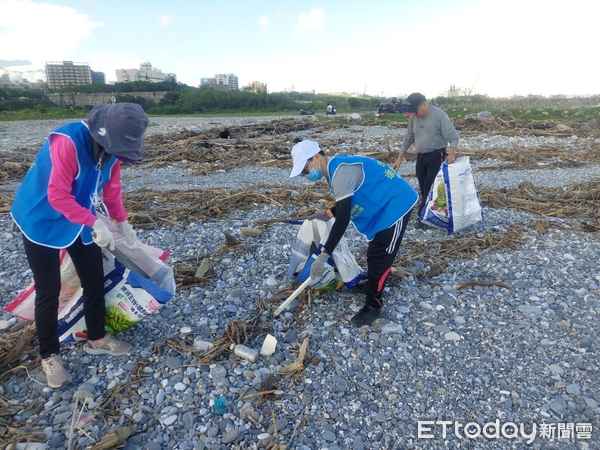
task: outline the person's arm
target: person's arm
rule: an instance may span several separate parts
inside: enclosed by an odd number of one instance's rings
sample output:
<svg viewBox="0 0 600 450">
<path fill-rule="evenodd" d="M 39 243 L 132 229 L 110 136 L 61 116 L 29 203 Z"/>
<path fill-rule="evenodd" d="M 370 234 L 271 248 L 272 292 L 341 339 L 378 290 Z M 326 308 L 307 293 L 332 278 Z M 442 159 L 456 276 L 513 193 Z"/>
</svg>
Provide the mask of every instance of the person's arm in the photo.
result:
<svg viewBox="0 0 600 450">
<path fill-rule="evenodd" d="M 449 151 L 447 157 L 449 165 L 455 161 L 455 156 L 457 149 L 459 136 L 457 131 L 448 116 L 444 115 L 441 126 L 441 132 L 443 137 L 449 144 Z"/>
<path fill-rule="evenodd" d="M 400 167 L 402 163 L 403 158 L 406 153 L 406 151 L 402 150 L 400 150 L 396 161 L 395 161 L 393 165 L 393 169 L 397 171 Z"/>
<path fill-rule="evenodd" d="M 324 250 L 329 254 L 331 254 L 343 236 L 350 222 L 351 208 L 351 197 L 347 197 L 339 201 L 337 201 L 335 207 L 330 209 L 330 210 L 334 215 L 336 219 L 332 227 L 327 240 L 324 246 Z"/>
<path fill-rule="evenodd" d="M 455 159 L 456 149 L 455 147 L 450 147 L 447 156 L 448 163 L 450 164 L 454 163 Z"/>
<path fill-rule="evenodd" d="M 121 161 L 118 159 L 111 169 L 111 174 L 109 179 L 103 188 L 103 198 L 111 218 L 118 222 L 123 222 L 127 220 L 127 213 L 124 207 L 122 196 L 122 187 L 120 179 L 120 173 Z"/>
<path fill-rule="evenodd" d="M 393 167 L 394 170 L 398 170 L 400 167 L 404 156 L 407 152 L 411 144 L 414 143 L 415 138 L 414 135 L 413 124 L 414 120 L 412 116 L 409 119 L 407 130 L 400 148 L 399 154 L 396 161 L 394 162 Z"/>
<path fill-rule="evenodd" d="M 76 151 L 72 142 L 68 137 L 61 135 L 52 135 L 49 137 L 50 143 L 50 155 L 52 162 L 52 167 L 48 187 L 48 200 L 51 206 L 66 217 L 72 223 L 84 224 L 92 227 L 96 221 L 96 217 L 86 208 L 76 202 L 75 197 L 71 194 L 73 182 L 78 173 L 78 165 Z"/>
</svg>

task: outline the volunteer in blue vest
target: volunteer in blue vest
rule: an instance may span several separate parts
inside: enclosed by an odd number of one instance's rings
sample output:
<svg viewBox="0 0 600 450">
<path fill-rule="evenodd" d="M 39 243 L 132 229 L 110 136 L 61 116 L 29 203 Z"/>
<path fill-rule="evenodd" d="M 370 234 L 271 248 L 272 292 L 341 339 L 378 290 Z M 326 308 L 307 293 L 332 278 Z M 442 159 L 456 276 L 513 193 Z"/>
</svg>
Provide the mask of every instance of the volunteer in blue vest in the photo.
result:
<svg viewBox="0 0 600 450">
<path fill-rule="evenodd" d="M 398 156 L 393 166 L 394 170 L 399 170 L 403 158 L 410 146 L 414 143 L 417 151 L 416 170 L 421 196 L 417 219 L 418 220 L 427 202 L 429 192 L 443 161 L 447 158 L 448 165 L 454 163 L 459 137 L 457 132 L 448 115 L 437 106 L 427 102 L 423 94 L 417 92 L 409 95 L 406 100 L 407 105 L 405 114 L 410 116 L 406 133 Z M 417 221 L 414 228 L 425 229 L 427 225 Z"/>
<path fill-rule="evenodd" d="M 327 158 L 317 142 L 305 140 L 296 144 L 292 149 L 293 167 L 290 177 L 301 175 L 314 182 L 324 177 L 331 187 L 336 202 L 335 206 L 312 216 L 326 221 L 335 216 L 335 221 L 322 251 L 311 266 L 311 278 L 318 279 L 326 272 L 325 263 L 343 236 L 350 222 L 368 239 L 367 260 L 367 294 L 365 304 L 351 320 L 355 326 L 371 325 L 373 321 L 380 317 L 383 304 L 382 294 L 405 231 L 412 209 L 418 198 L 416 191 L 392 169 L 384 163 L 368 157 L 343 155 Z"/>
<path fill-rule="evenodd" d="M 55 388 L 68 384 L 72 377 L 62 364 L 59 353 L 58 318 L 58 302 L 61 285 L 59 250 L 65 248 L 71 258 L 83 288 L 84 313 L 88 336 L 85 351 L 93 355 L 104 354 L 116 356 L 127 354 L 133 347 L 128 343 L 120 341 L 105 332 L 104 280 L 102 256 L 102 247 L 114 248 L 113 236 L 105 224 L 97 218 L 95 208 L 99 203 L 98 192 L 103 191 L 103 199 L 109 214 L 118 224 L 119 230 L 129 244 L 134 244 L 135 232 L 128 222 L 121 194 L 120 169 L 122 161 L 135 162 L 147 153 L 143 137 L 150 120 L 139 105 L 130 103 L 116 103 L 92 109 L 85 120 L 65 125 L 51 132 L 39 152 L 32 166 L 22 181 L 11 209 L 12 218 L 22 232 L 26 255 L 33 274 L 35 289 L 35 320 L 42 365 L 49 386 Z"/>
</svg>

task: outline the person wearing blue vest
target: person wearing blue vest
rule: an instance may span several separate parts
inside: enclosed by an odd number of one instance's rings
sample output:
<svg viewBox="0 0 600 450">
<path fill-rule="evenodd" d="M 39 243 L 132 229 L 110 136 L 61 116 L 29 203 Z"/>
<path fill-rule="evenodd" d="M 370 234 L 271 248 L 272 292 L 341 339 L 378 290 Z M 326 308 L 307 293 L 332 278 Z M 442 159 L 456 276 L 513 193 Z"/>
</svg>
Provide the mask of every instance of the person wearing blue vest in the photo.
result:
<svg viewBox="0 0 600 450">
<path fill-rule="evenodd" d="M 326 272 L 325 264 L 351 222 L 359 232 L 365 236 L 368 241 L 367 258 L 367 294 L 364 306 L 350 320 L 356 326 L 370 325 L 380 316 L 383 305 L 382 294 L 405 231 L 412 209 L 417 202 L 418 196 L 415 190 L 391 168 L 382 162 L 363 156 L 343 155 L 327 158 L 317 142 L 305 140 L 296 144 L 292 150 L 293 167 L 289 177 L 304 176 L 307 180 L 315 182 L 324 177 L 332 189 L 336 202 L 335 206 L 323 212 L 319 212 L 308 218 L 326 220 L 335 217 L 335 222 L 321 252 L 311 266 L 311 278 L 318 279 Z"/>
<path fill-rule="evenodd" d="M 105 354 L 116 356 L 127 354 L 133 347 L 128 343 L 120 341 L 105 332 L 104 278 L 102 256 L 102 248 L 114 249 L 113 235 L 103 221 L 96 217 L 96 207 L 100 202 L 98 195 L 101 190 L 110 217 L 117 221 L 120 232 L 129 244 L 133 244 L 136 234 L 128 221 L 121 194 L 120 169 L 121 162 L 135 162 L 147 153 L 143 137 L 150 120 L 139 105 L 130 103 L 117 103 L 93 108 L 85 120 L 65 125 L 51 132 L 39 151 L 33 164 L 20 185 L 11 209 L 12 218 L 23 234 L 24 249 L 33 274 L 35 290 L 35 322 L 43 368 L 49 387 L 58 388 L 71 382 L 71 376 L 64 367 L 59 355 L 58 310 L 61 286 L 60 249 L 66 249 L 75 267 L 83 289 L 84 314 L 89 337 L 84 350 L 92 355 Z"/>
</svg>

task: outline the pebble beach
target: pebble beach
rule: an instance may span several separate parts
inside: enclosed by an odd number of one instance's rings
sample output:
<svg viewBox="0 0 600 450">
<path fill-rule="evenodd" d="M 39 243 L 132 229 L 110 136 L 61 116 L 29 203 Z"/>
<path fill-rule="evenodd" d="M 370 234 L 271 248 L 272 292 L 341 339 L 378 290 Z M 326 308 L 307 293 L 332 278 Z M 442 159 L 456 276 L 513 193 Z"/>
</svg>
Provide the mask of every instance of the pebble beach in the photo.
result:
<svg viewBox="0 0 600 450">
<path fill-rule="evenodd" d="M 118 337 L 134 344 L 131 354 L 121 357 L 87 355 L 79 343 L 62 344 L 61 356 L 74 381 L 61 389 L 48 388 L 41 366 L 0 378 L 0 404 L 11 416 L 0 414 L 0 443 L 9 444 L 7 428 L 43 435 L 37 440 L 50 449 L 90 449 L 113 429 L 131 428 L 120 449 L 296 449 L 600 449 L 600 240 L 598 234 L 582 231 L 581 220 L 542 216 L 522 211 L 485 207 L 483 221 L 449 236 L 441 229 L 414 229 L 414 213 L 398 255 L 406 256 L 407 243 L 455 241 L 519 228 L 523 240 L 515 248 L 479 252 L 475 257 L 449 260 L 445 270 L 432 278 L 397 278 L 385 288 L 383 317 L 370 327 L 354 328 L 349 320 L 364 304 L 364 294 L 346 290 L 304 293 L 276 318 L 271 313 L 282 300 L 270 304 L 267 300 L 299 285 L 287 276 L 291 250 L 299 229 L 292 224 L 276 222 L 262 228 L 259 236 L 245 236 L 240 230 L 259 221 L 297 214 L 293 205 L 258 204 L 212 220 L 138 228 L 139 240 L 170 252 L 167 264 L 209 258 L 214 277 L 206 284 L 178 291 L 167 304 Z M 303 189 L 309 181 L 289 178 L 289 168 L 250 166 L 201 175 L 176 162 L 166 167 L 132 167 L 122 170 L 123 192 L 202 188 L 237 189 L 265 184 Z M 600 164 L 554 169 L 503 170 L 500 158 L 471 162 L 479 189 L 514 188 L 527 181 L 535 186 L 560 187 L 600 180 Z M 275 353 L 251 361 L 230 353 L 212 364 L 202 364 L 202 351 L 192 347 L 191 342 L 217 342 L 227 325 L 237 320 L 248 322 L 257 317 L 265 326 L 244 345 L 259 352 L 267 333 L 278 340 Z M 0 214 L 0 307 L 4 307 L 32 282 L 20 235 L 10 231 L 10 214 Z M 575 152 L 599 139 L 577 137 L 484 135 L 461 136 L 458 151 L 499 147 L 565 148 Z M 398 150 L 405 128 L 356 125 L 315 135 L 309 129 L 288 134 L 290 143 L 294 138 L 354 140 L 344 151 L 372 152 L 383 137 Z M 35 153 L 49 132 L 67 121 L 0 122 L 0 153 L 29 150 Z M 148 134 L 240 126 L 296 117 L 151 118 Z M 364 267 L 367 242 L 352 228 L 345 233 L 350 250 Z M 20 320 L 0 309 L 0 337 L 6 339 Z M 280 370 L 296 361 L 304 340 L 309 339 L 303 370 L 288 375 Z M 415 189 L 414 162 L 406 161 L 398 171 Z M 220 252 L 226 233 L 242 241 L 240 246 Z M 495 285 L 460 286 L 473 280 L 503 283 Z M 542 232 L 531 224 L 542 219 L 551 224 Z M 15 192 L 17 181 L 0 186 L 5 192 Z M 431 270 L 417 260 L 408 270 Z"/>
</svg>

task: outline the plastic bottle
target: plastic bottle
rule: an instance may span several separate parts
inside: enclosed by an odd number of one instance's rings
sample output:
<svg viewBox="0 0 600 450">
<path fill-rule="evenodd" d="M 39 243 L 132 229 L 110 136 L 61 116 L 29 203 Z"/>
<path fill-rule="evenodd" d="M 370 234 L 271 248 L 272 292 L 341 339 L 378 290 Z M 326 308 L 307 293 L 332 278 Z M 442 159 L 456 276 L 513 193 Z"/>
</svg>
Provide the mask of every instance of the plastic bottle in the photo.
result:
<svg viewBox="0 0 600 450">
<path fill-rule="evenodd" d="M 234 350 L 234 354 L 238 356 L 251 361 L 254 362 L 257 360 L 258 356 L 258 352 L 255 350 L 240 344 L 239 344 L 235 346 Z"/>
</svg>

